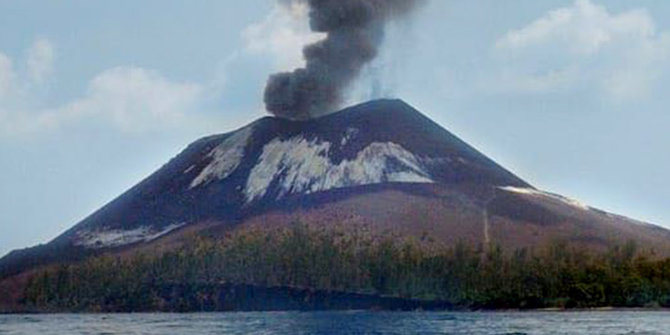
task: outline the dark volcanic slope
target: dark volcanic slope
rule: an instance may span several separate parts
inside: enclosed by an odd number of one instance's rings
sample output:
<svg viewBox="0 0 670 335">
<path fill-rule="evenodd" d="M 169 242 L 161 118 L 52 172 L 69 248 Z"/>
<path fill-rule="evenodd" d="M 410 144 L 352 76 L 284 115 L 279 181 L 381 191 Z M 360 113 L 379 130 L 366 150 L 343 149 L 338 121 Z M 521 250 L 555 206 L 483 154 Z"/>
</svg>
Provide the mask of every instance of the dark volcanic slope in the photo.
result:
<svg viewBox="0 0 670 335">
<path fill-rule="evenodd" d="M 148 226 L 158 229 L 177 224 L 211 220 L 238 220 L 250 212 L 262 211 L 265 206 L 271 206 L 286 189 L 282 184 L 282 173 L 299 164 L 303 175 L 313 176 L 309 171 L 320 167 L 306 167 L 304 162 L 288 158 L 280 161 L 276 179 L 266 185 L 268 189 L 264 196 L 247 203 L 244 193 L 253 168 L 261 159 L 265 146 L 272 141 L 290 143 L 287 147 L 294 147 L 299 144 L 290 140 L 299 138 L 315 146 L 325 143 L 331 144 L 327 153 L 321 152 L 335 167 L 343 162 L 355 160 L 358 154 L 375 143 L 394 143 L 423 160 L 425 173 L 437 182 L 446 184 L 467 182 L 484 185 L 507 185 L 529 187 L 526 183 L 501 167 L 403 102 L 395 100 L 383 100 L 356 106 L 316 120 L 301 122 L 293 122 L 270 117 L 264 118 L 236 132 L 204 138 L 194 143 L 154 174 L 80 223 L 60 238 L 70 239 L 81 229 L 120 229 L 129 230 Z M 213 178 L 193 187 L 193 182 L 209 167 L 217 165 L 216 149 L 240 133 L 250 133 L 241 146 L 239 155 L 224 155 L 222 161 L 240 159 L 239 165 L 225 178 L 220 178 L 215 172 Z M 372 153 L 370 160 L 386 155 L 385 168 L 389 171 L 413 170 L 401 161 L 396 161 L 394 155 L 383 153 Z M 362 178 L 338 176 L 350 180 L 337 188 L 387 181 Z M 305 149 L 295 155 L 307 162 L 313 159 L 314 150 Z M 376 174 L 379 169 L 368 167 L 370 174 Z M 294 192 L 301 196 L 308 192 L 303 190 Z"/>
<path fill-rule="evenodd" d="M 274 225 L 298 218 L 306 221 L 341 223 L 360 222 L 408 234 L 433 233 L 434 237 L 446 241 L 465 240 L 475 242 L 493 241 L 511 247 L 537 245 L 557 238 L 604 246 L 626 239 L 635 239 L 659 248 L 667 247 L 670 236 L 666 230 L 598 211 L 565 198 L 537 190 L 400 100 L 379 100 L 360 105 L 314 120 L 298 122 L 266 117 L 234 132 L 200 139 L 152 175 L 48 244 L 12 253 L 0 261 L 0 273 L 15 273 L 32 266 L 67 259 L 74 259 L 105 250 L 137 246 L 177 232 L 187 226 L 205 222 L 214 222 L 227 227 L 242 224 Z"/>
</svg>

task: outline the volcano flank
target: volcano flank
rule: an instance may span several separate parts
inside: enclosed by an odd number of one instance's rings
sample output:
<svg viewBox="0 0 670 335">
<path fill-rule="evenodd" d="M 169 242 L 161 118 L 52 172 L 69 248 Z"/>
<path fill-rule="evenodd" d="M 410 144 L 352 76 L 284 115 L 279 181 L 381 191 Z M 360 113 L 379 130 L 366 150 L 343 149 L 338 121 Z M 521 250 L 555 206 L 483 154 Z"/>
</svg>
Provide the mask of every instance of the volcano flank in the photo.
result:
<svg viewBox="0 0 670 335">
<path fill-rule="evenodd" d="M 508 250 L 542 246 L 557 241 L 599 250 L 633 240 L 661 255 L 669 255 L 670 232 L 660 227 L 604 212 L 563 196 L 539 190 L 485 156 L 401 100 L 376 100 L 315 119 L 297 122 L 268 116 L 230 133 L 205 137 L 195 142 L 153 174 L 49 243 L 11 253 L 0 260 L 0 273 L 4 279 L 47 265 L 80 260 L 103 253 L 127 254 L 150 248 L 173 248 L 188 241 L 182 237 L 190 233 L 217 236 L 245 227 L 268 228 L 299 222 L 320 227 L 338 226 L 353 230 L 363 227 L 372 234 L 392 233 L 396 236 L 426 238 L 447 246 L 462 242 L 475 246 L 494 244 Z"/>
</svg>

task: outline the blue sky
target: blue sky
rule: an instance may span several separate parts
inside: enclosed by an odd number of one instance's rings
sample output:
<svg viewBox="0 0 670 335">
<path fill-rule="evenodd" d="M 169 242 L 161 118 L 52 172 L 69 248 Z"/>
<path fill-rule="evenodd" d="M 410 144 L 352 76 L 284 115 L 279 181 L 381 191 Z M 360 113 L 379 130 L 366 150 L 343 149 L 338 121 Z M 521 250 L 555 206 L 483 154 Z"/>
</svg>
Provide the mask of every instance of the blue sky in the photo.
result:
<svg viewBox="0 0 670 335">
<path fill-rule="evenodd" d="M 263 115 L 262 88 L 269 73 L 300 66 L 300 45 L 321 37 L 308 32 L 303 10 L 278 8 L 274 0 L 234 1 L 178 1 L 0 0 L 0 253 L 50 240 L 160 167 L 193 140 L 205 135 L 230 131 Z M 515 173 L 540 188 L 570 196 L 594 206 L 670 227 L 670 156 L 667 148 L 670 143 L 670 96 L 664 91 L 670 84 L 670 2 L 639 1 L 431 0 L 411 19 L 390 25 L 382 54 L 350 92 L 349 104 L 369 99 L 370 87 L 380 85 L 384 96 L 402 98 Z"/>
</svg>

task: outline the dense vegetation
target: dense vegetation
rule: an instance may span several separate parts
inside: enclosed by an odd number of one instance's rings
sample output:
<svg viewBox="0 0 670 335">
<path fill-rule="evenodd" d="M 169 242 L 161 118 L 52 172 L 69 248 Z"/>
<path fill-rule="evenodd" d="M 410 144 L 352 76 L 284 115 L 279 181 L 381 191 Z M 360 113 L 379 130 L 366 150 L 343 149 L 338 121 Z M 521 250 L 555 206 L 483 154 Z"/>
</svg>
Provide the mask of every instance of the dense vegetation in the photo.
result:
<svg viewBox="0 0 670 335">
<path fill-rule="evenodd" d="M 653 260 L 638 253 L 634 244 L 630 243 L 599 255 L 557 244 L 541 251 L 519 250 L 510 253 L 493 246 L 477 249 L 462 245 L 446 248 L 410 239 L 401 241 L 397 238 L 371 238 L 361 233 L 318 230 L 297 224 L 291 227 L 271 231 L 249 230 L 233 233 L 221 239 L 195 237 L 185 247 L 156 256 L 138 255 L 130 257 L 108 256 L 97 257 L 78 264 L 64 265 L 44 271 L 31 279 L 25 291 L 25 304 L 38 310 L 109 311 L 181 310 L 220 310 L 223 299 L 219 287 L 232 284 L 248 284 L 260 287 L 308 288 L 315 291 L 351 292 L 401 298 L 443 301 L 464 308 L 518 308 L 618 306 L 629 307 L 670 306 L 670 260 Z"/>
</svg>

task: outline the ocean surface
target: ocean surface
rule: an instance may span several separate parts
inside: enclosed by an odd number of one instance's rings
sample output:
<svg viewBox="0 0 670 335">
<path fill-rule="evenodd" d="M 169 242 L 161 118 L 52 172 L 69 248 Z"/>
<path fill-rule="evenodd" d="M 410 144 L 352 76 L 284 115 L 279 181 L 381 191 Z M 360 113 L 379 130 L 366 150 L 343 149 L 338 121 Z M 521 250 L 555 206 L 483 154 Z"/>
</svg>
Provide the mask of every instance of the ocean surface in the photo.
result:
<svg viewBox="0 0 670 335">
<path fill-rule="evenodd" d="M 603 312 L 599 311 L 589 312 L 386 312 L 353 311 L 349 312 L 274 312 L 179 314 L 100 314 L 78 315 L 69 314 L 51 315 L 0 315 L 0 334 L 36 334 L 40 335 L 61 334 L 190 334 L 361 334 L 559 334 L 670 334 L 670 312 L 626 311 Z"/>
</svg>

